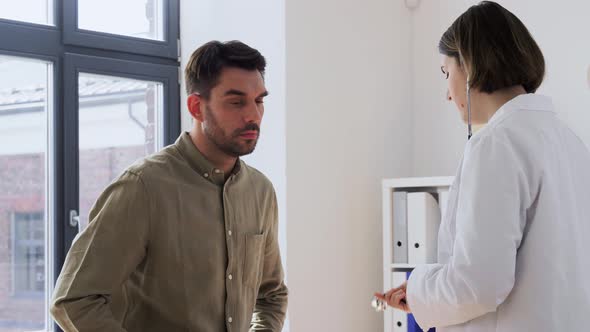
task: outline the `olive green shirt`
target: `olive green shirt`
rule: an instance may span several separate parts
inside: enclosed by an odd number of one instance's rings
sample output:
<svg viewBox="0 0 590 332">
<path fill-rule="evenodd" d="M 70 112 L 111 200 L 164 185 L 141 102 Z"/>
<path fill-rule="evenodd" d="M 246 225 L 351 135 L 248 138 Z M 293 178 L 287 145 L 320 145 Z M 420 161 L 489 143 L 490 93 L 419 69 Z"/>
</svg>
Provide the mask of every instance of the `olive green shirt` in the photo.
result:
<svg viewBox="0 0 590 332">
<path fill-rule="evenodd" d="M 228 178 L 205 159 L 192 142 L 188 133 L 183 133 L 175 143 L 131 166 L 101 194 L 90 213 L 90 224 L 74 241 L 57 282 L 51 313 L 64 331 L 142 331 L 172 332 L 177 331 L 209 332 L 230 331 L 281 331 L 285 317 L 287 304 L 287 289 L 284 283 L 278 243 L 278 216 L 276 199 L 272 183 L 262 174 L 239 159 Z"/>
</svg>

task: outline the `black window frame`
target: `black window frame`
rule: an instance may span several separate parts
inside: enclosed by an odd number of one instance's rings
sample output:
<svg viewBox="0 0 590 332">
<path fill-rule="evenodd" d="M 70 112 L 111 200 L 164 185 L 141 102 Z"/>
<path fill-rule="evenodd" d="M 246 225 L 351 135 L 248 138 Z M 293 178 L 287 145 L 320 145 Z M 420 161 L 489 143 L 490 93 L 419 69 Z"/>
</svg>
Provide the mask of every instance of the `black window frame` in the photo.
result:
<svg viewBox="0 0 590 332">
<path fill-rule="evenodd" d="M 70 175 L 78 173 L 78 131 L 77 113 L 78 99 L 77 88 L 79 71 L 161 82 L 164 86 L 164 100 L 163 111 L 164 131 L 163 135 L 164 145 L 172 144 L 180 133 L 179 28 L 179 0 L 165 0 L 165 42 L 81 30 L 74 26 L 77 21 L 77 0 L 54 0 L 54 25 L 47 25 L 17 21 L 0 18 L 0 54 L 46 61 L 52 63 L 53 109 L 51 147 L 53 154 L 51 167 L 54 185 L 52 192 L 51 218 L 54 222 L 53 235 L 53 284 L 58 277 L 70 246 L 78 229 L 69 225 L 69 210 L 78 210 L 78 177 Z M 53 331 L 62 331 L 55 323 Z"/>
</svg>

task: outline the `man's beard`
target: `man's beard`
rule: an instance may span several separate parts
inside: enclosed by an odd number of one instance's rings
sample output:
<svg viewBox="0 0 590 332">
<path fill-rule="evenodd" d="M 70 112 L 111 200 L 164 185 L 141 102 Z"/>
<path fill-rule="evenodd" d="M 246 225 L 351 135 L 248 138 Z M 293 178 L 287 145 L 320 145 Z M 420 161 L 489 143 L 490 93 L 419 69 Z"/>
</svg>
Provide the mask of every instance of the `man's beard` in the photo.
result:
<svg viewBox="0 0 590 332">
<path fill-rule="evenodd" d="M 204 127 L 204 133 L 208 138 L 219 150 L 232 157 L 238 157 L 252 153 L 256 146 L 260 132 L 260 128 L 257 124 L 251 123 L 242 128 L 236 130 L 228 137 L 223 131 L 209 106 L 206 106 L 205 110 L 207 120 Z M 258 134 L 256 139 L 243 141 L 239 136 L 246 131 L 256 131 Z"/>
</svg>

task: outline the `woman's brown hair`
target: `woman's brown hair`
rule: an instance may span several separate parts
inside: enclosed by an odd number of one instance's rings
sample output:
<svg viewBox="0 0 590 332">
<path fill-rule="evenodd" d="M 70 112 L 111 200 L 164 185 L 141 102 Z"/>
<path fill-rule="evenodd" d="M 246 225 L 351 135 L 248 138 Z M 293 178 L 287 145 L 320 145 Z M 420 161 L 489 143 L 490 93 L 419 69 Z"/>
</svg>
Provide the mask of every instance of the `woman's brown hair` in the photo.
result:
<svg viewBox="0 0 590 332">
<path fill-rule="evenodd" d="M 471 7 L 454 21 L 441 38 L 439 45 L 439 53 L 455 58 L 468 74 L 470 87 L 488 93 L 505 88 L 517 85 L 522 85 L 528 94 L 535 92 L 542 82 L 545 74 L 545 63 L 543 55 L 539 47 L 523 23 L 513 14 L 497 3 L 490 1 L 483 1 Z"/>
</svg>

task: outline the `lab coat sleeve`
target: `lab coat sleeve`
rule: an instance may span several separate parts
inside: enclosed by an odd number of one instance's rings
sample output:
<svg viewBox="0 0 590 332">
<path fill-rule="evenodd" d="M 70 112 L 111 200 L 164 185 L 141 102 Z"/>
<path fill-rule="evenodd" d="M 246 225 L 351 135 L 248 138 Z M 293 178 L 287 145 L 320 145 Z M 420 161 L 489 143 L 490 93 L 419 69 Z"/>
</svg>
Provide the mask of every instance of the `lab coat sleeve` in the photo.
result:
<svg viewBox="0 0 590 332">
<path fill-rule="evenodd" d="M 508 143 L 492 136 L 486 136 L 468 148 L 468 157 L 464 162 L 459 188 L 456 221 L 456 235 L 452 254 L 447 264 L 430 264 L 417 267 L 412 273 L 407 285 L 407 300 L 416 320 L 421 327 L 441 327 L 460 324 L 493 311 L 505 300 L 514 286 L 516 254 L 521 241 L 526 218 L 525 214 L 529 190 L 519 157 Z"/>
</svg>

